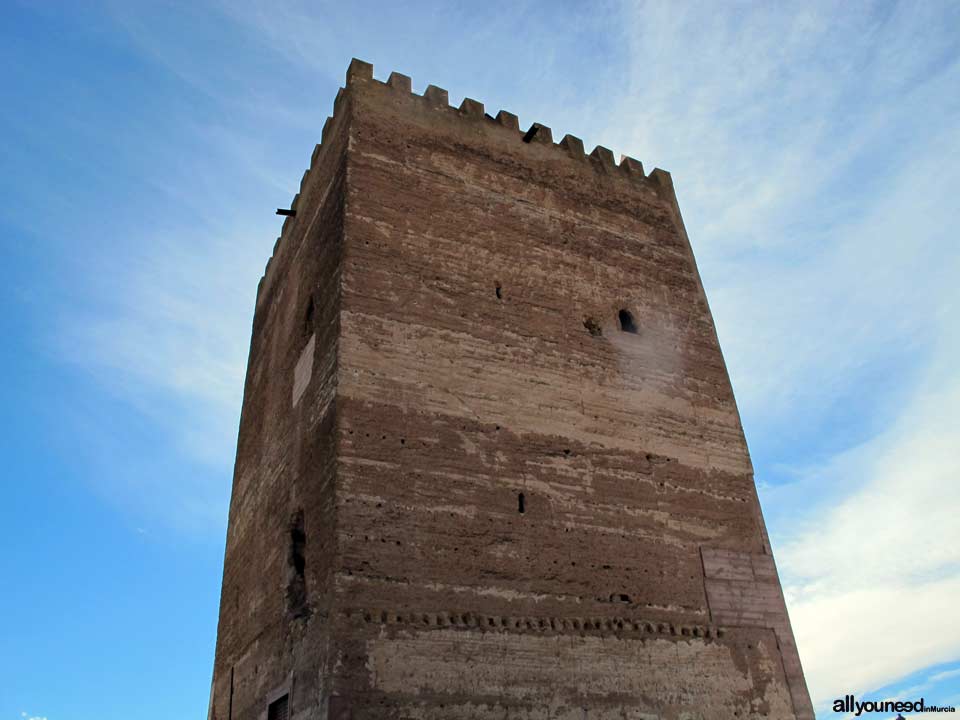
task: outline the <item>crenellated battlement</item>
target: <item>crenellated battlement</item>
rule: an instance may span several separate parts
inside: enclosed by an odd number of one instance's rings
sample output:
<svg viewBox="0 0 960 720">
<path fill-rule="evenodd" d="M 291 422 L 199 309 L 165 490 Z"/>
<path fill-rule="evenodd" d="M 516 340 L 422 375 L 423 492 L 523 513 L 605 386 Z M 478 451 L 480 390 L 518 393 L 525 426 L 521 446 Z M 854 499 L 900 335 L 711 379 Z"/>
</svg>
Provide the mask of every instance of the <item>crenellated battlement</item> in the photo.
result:
<svg viewBox="0 0 960 720">
<path fill-rule="evenodd" d="M 527 144 L 540 148 L 550 148 L 559 155 L 593 169 L 601 177 L 617 178 L 649 188 L 671 205 L 677 204 L 670 172 L 657 168 L 646 175 L 642 162 L 629 156 L 621 155 L 619 163 L 610 149 L 599 145 L 587 154 L 582 139 L 566 133 L 559 142 L 554 142 L 552 128 L 535 121 L 526 131 L 522 130 L 518 116 L 500 109 L 494 117 L 486 112 L 484 103 L 465 97 L 458 107 L 450 106 L 448 90 L 429 84 L 421 96 L 413 92 L 411 77 L 392 71 L 384 83 L 375 78 L 373 64 L 354 58 L 347 68 L 344 87 L 339 88 L 334 101 L 332 114 L 325 120 L 321 134 L 321 142 L 314 147 L 309 168 L 304 171 L 298 192 L 292 200 L 290 209 L 296 211 L 300 197 L 305 196 L 312 177 L 312 172 L 329 146 L 332 129 L 352 91 L 365 85 L 375 84 L 405 98 L 411 98 L 422 104 L 424 109 L 441 112 L 466 122 L 478 123 L 510 134 L 519 145 Z M 261 290 L 269 279 L 270 270 L 278 253 L 285 244 L 283 240 L 299 220 L 294 216 L 286 216 L 258 289 L 258 302 Z"/>
<path fill-rule="evenodd" d="M 346 89 L 365 83 L 376 83 L 419 99 L 429 107 L 454 113 L 469 121 L 483 122 L 499 126 L 518 135 L 517 139 L 523 142 L 551 146 L 574 159 L 591 162 L 597 171 L 608 174 L 615 173 L 637 180 L 652 182 L 658 189 L 673 188 L 669 172 L 658 168 L 646 175 L 641 161 L 622 154 L 618 164 L 611 149 L 598 145 L 587 155 L 582 139 L 567 133 L 559 142 L 554 142 L 551 128 L 536 121 L 526 131 L 522 131 L 518 117 L 514 114 L 501 109 L 494 117 L 486 112 L 483 102 L 465 97 L 458 108 L 450 105 L 448 91 L 433 85 L 428 85 L 422 96 L 412 93 L 412 78 L 392 71 L 386 82 L 377 81 L 373 75 L 373 65 L 354 58 L 348 67 L 346 75 Z"/>
</svg>

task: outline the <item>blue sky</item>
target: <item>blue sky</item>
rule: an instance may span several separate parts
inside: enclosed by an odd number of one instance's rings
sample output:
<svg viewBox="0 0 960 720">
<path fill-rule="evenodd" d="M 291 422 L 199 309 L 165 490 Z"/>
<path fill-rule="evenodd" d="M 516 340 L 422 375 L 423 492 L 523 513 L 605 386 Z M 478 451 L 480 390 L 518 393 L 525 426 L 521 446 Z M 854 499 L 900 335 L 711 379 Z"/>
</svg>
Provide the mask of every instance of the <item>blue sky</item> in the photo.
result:
<svg viewBox="0 0 960 720">
<path fill-rule="evenodd" d="M 208 699 L 229 488 L 255 288 L 281 223 L 272 210 L 290 203 L 351 56 L 371 61 L 380 80 L 395 70 L 412 76 L 418 93 L 429 83 L 447 88 L 454 105 L 466 96 L 536 121 L 672 172 L 735 387 L 811 693 L 826 718 L 832 697 L 924 694 L 929 701 L 960 704 L 960 481 L 960 322 L 960 249 L 960 5 L 940 2 L 796 4 L 694 3 L 395 3 L 19 3 L 0 6 L 0 65 L 2 73 L 0 232 L 4 280 L 0 285 L 0 414 L 4 488 L 0 524 L 0 719 L 98 720 L 203 717 Z"/>
</svg>

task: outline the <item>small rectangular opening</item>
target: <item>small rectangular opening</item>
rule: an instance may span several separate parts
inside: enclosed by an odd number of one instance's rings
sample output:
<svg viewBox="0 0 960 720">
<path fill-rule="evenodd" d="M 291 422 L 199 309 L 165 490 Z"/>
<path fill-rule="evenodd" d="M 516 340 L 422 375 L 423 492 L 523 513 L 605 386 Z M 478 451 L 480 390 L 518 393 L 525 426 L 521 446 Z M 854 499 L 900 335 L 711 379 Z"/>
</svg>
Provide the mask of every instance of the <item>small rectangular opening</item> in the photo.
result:
<svg viewBox="0 0 960 720">
<path fill-rule="evenodd" d="M 288 720 L 288 694 L 285 694 L 268 705 L 267 720 Z"/>
</svg>

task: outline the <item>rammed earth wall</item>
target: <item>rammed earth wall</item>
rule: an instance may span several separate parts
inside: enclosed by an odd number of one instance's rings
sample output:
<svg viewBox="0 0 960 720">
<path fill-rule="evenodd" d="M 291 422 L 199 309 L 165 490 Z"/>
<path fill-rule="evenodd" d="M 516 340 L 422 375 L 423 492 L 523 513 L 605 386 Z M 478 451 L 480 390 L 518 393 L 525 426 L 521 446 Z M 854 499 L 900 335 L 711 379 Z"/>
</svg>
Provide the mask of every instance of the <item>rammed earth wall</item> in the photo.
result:
<svg viewBox="0 0 960 720">
<path fill-rule="evenodd" d="M 218 720 L 270 718 L 285 701 L 292 718 L 659 718 L 814 718 L 754 489 L 751 463 L 720 348 L 669 175 L 596 147 L 590 155 L 571 135 L 554 144 L 550 128 L 536 124 L 525 132 L 509 112 L 490 116 L 476 100 L 450 108 L 445 90 L 430 86 L 422 96 L 411 93 L 410 79 L 396 73 L 379 83 L 367 63 L 353 61 L 313 158 L 258 291 L 230 514 L 211 713 Z"/>
</svg>

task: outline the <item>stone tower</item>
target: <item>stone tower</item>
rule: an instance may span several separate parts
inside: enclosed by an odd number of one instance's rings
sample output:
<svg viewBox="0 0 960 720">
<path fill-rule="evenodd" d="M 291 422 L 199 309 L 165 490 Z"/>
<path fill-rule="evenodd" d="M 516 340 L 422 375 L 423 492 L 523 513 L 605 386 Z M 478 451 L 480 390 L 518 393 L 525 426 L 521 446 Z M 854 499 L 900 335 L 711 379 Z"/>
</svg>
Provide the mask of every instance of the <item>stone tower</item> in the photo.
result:
<svg viewBox="0 0 960 720">
<path fill-rule="evenodd" d="M 440 718 L 531 720 L 813 718 L 809 699 L 756 494 L 748 451 L 715 330 L 668 172 L 644 173 L 641 163 L 598 147 L 586 156 L 581 140 L 568 135 L 555 144 L 549 128 L 536 123 L 524 133 L 511 113 L 488 115 L 474 99 L 451 108 L 446 91 L 431 85 L 419 96 L 403 74 L 376 81 L 371 64 L 353 61 L 258 289 L 231 501 L 210 715 L 217 720 Z"/>
</svg>

